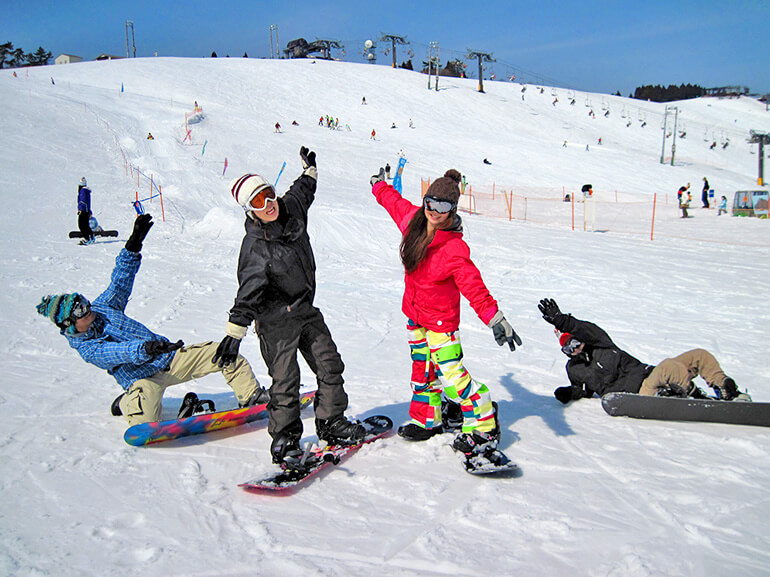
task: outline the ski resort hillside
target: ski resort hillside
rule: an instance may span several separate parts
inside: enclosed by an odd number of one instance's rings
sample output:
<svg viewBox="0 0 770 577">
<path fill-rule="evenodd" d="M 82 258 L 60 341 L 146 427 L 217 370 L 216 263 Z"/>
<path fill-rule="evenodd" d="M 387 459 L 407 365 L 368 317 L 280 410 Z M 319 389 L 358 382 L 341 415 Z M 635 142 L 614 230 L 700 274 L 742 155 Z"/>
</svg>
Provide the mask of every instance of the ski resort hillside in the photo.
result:
<svg viewBox="0 0 770 577">
<path fill-rule="evenodd" d="M 153 58 L 0 71 L 0 162 L 2 253 L 0 417 L 3 503 L 0 507 L 0 574 L 12 576 L 273 576 L 383 575 L 413 577 L 492 575 L 573 576 L 763 576 L 770 573 L 769 503 L 764 490 L 770 471 L 770 432 L 763 427 L 610 418 L 597 397 L 561 405 L 552 392 L 568 382 L 558 340 L 537 309 L 540 298 L 555 298 L 563 311 L 602 326 L 622 349 L 651 365 L 694 348 L 705 348 L 756 402 L 770 402 L 767 329 L 770 324 L 770 227 L 767 219 L 731 217 L 734 192 L 758 189 L 758 145 L 747 142 L 751 131 L 770 133 L 770 111 L 755 99 L 700 98 L 668 105 L 544 86 L 485 81 L 482 94 L 475 79 L 440 78 L 438 90 L 419 72 L 334 61 Z M 237 485 L 272 470 L 265 422 L 138 449 L 124 443 L 125 420 L 110 415 L 110 403 L 122 391 L 110 374 L 84 363 L 53 324 L 34 310 L 43 295 L 78 291 L 93 299 L 107 287 L 116 256 L 131 232 L 138 202 L 155 217 L 126 313 L 161 335 L 188 343 L 221 340 L 238 285 L 236 271 L 245 215 L 228 190 L 229 181 L 247 172 L 259 173 L 283 193 L 301 172 L 300 146 L 316 151 L 319 179 L 308 227 L 317 265 L 317 301 L 343 358 L 350 418 L 387 414 L 397 425 L 409 421 L 410 371 L 398 229 L 371 195 L 370 176 L 389 163 L 392 177 L 404 157 L 403 197 L 419 204 L 423 185 L 455 167 L 465 178 L 463 229 L 474 262 L 523 344 L 514 353 L 496 344 L 492 334 L 463 300 L 461 328 L 465 365 L 499 402 L 503 450 L 520 466 L 520 475 L 484 479 L 465 474 L 446 434 L 412 444 L 394 435 L 364 448 L 289 498 L 249 494 Z M 174 418 L 186 392 L 194 391 L 223 409 L 237 405 L 220 374 L 167 389 L 163 417 Z M 82 247 L 67 234 L 77 228 L 77 184 L 86 176 L 98 224 L 119 234 Z M 252 331 L 240 346 L 263 386 L 271 384 Z M 690 183 L 690 218 L 682 218 L 675 193 Z M 306 410 L 303 443 L 316 440 L 312 410 Z M 714 192 L 708 209 L 700 207 L 704 176 Z M 315 375 L 302 364 L 303 391 L 315 388 Z M 729 213 L 719 215 L 715 205 L 725 195 Z"/>
</svg>

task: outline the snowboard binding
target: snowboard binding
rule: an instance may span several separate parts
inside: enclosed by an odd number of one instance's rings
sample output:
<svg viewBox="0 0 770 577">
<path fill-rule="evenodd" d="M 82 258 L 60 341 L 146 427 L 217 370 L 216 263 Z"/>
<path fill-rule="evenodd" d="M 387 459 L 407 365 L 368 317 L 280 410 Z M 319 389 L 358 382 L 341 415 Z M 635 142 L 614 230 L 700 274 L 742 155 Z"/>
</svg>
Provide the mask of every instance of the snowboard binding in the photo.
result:
<svg viewBox="0 0 770 577">
<path fill-rule="evenodd" d="M 191 417 L 196 414 L 215 412 L 215 405 L 213 401 L 205 399 L 201 400 L 194 392 L 189 392 L 184 396 L 177 418 L 180 419 Z"/>
</svg>

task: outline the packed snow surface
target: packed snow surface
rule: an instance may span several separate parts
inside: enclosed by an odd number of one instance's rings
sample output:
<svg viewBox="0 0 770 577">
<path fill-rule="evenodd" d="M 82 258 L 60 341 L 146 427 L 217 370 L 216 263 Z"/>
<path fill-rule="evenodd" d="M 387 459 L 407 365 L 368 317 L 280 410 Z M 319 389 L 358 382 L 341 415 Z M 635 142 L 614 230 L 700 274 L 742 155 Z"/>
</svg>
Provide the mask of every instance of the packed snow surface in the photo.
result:
<svg viewBox="0 0 770 577">
<path fill-rule="evenodd" d="M 704 175 L 718 198 L 757 187 L 757 147 L 746 142 L 750 131 L 770 132 L 770 113 L 755 99 L 678 101 L 675 165 L 670 164 L 673 134 L 663 147 L 664 104 L 489 80 L 480 94 L 475 80 L 441 78 L 439 90 L 428 90 L 424 74 L 384 67 L 308 60 L 196 59 L 153 58 L 0 71 L 0 163 L 2 252 L 0 418 L 1 449 L 0 574 L 12 576 L 477 576 L 765 576 L 770 574 L 770 433 L 766 428 L 634 420 L 606 416 L 597 398 L 561 406 L 552 390 L 567 383 L 562 352 L 536 307 L 541 297 L 555 298 L 564 311 L 605 327 L 618 345 L 649 364 L 696 347 L 707 348 L 754 401 L 770 401 L 768 334 L 770 323 L 770 222 L 699 208 Z M 302 170 L 298 150 L 304 144 L 317 152 L 319 185 L 308 225 L 317 260 L 318 304 L 343 355 L 350 416 L 389 415 L 398 425 L 408 420 L 410 361 L 401 298 L 403 283 L 396 227 L 370 194 L 369 177 L 403 153 L 408 160 L 403 175 L 404 197 L 419 203 L 421 182 L 458 168 L 478 195 L 475 214 L 463 213 L 466 241 L 487 285 L 525 344 L 513 353 L 498 345 L 464 300 L 461 330 L 467 369 L 490 388 L 501 409 L 502 448 L 521 468 L 520 476 L 500 479 L 474 477 L 464 473 L 446 434 L 415 444 L 393 436 L 368 446 L 290 498 L 247 494 L 237 484 L 272 470 L 264 422 L 148 448 L 133 448 L 121 440 L 126 424 L 108 412 L 120 389 L 107 373 L 84 363 L 35 307 L 44 294 L 78 291 L 94 298 L 106 287 L 115 257 L 130 232 L 135 213 L 131 203 L 160 185 L 164 197 L 141 203 L 155 218 L 127 312 L 158 333 L 190 343 L 221 339 L 237 287 L 236 267 L 244 216 L 227 191 L 230 179 L 250 171 L 274 180 L 287 163 L 277 187 L 281 193 Z M 119 236 L 83 248 L 66 235 L 76 227 L 76 188 L 84 175 L 93 191 L 93 210 L 102 227 L 119 229 Z M 236 403 L 220 375 L 167 390 L 164 417 L 172 418 L 190 389 L 228 409 Z M 263 385 L 271 384 L 253 332 L 241 347 Z M 594 186 L 596 221 L 584 229 L 581 185 Z M 693 198 L 689 219 L 680 218 L 675 191 L 690 181 Z M 311 410 L 304 412 L 305 442 L 315 438 Z M 196 100 L 204 111 L 198 122 L 184 124 Z M 340 119 L 337 131 L 318 124 L 326 114 Z M 303 365 L 305 391 L 315 387 L 314 375 Z M 578 195 L 576 204 L 561 202 L 564 194 Z M 665 120 L 673 133 L 673 112 Z"/>
</svg>

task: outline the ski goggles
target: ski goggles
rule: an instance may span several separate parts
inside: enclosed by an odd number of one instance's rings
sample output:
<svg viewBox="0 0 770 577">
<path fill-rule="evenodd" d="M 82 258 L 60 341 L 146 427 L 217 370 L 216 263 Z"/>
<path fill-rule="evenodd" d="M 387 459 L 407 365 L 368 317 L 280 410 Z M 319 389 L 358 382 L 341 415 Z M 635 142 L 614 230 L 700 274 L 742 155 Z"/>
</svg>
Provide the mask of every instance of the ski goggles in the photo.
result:
<svg viewBox="0 0 770 577">
<path fill-rule="evenodd" d="M 87 316 L 91 311 L 91 304 L 89 300 L 82 295 L 78 295 L 76 298 L 71 310 L 69 317 L 63 320 L 60 325 L 60 328 L 68 328 L 74 325 L 78 320 Z"/>
<path fill-rule="evenodd" d="M 446 214 L 456 209 L 457 207 L 457 203 L 450 201 L 436 198 L 432 196 L 425 196 L 423 199 L 423 206 L 428 210 L 442 214 Z"/>
<path fill-rule="evenodd" d="M 573 337 L 561 348 L 562 352 L 568 356 L 572 356 L 576 351 L 583 343 L 577 339 Z"/>
<path fill-rule="evenodd" d="M 276 198 L 275 190 L 272 187 L 268 186 L 263 188 L 252 197 L 248 201 L 247 205 L 243 207 L 245 212 L 260 211 L 264 210 L 267 206 L 267 202 Z"/>
</svg>

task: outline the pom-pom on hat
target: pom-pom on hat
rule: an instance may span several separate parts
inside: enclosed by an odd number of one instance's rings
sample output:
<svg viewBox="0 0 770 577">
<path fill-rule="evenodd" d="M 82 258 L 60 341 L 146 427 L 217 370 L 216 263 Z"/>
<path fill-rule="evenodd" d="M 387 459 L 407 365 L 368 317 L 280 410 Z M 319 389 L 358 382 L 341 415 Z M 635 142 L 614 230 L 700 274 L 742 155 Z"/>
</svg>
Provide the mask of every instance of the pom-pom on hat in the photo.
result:
<svg viewBox="0 0 770 577">
<path fill-rule="evenodd" d="M 273 188 L 271 184 L 265 180 L 262 176 L 255 174 L 246 174 L 231 181 L 229 189 L 235 201 L 242 207 L 247 207 L 252 198 L 266 188 Z"/>
<path fill-rule="evenodd" d="M 573 336 L 569 333 L 564 332 L 566 333 L 561 333 L 559 336 L 559 343 L 561 347 L 563 347 L 569 342 L 572 337 Z"/>
<path fill-rule="evenodd" d="M 64 322 L 71 317 L 73 307 L 80 296 L 79 293 L 68 293 L 70 294 L 52 295 L 44 296 L 36 308 L 39 314 L 48 318 L 59 328 L 73 334 L 76 332 L 74 324 L 69 325 Z"/>
<path fill-rule="evenodd" d="M 445 173 L 443 177 L 436 179 L 429 187 L 425 194 L 427 196 L 431 196 L 437 199 L 450 201 L 456 204 L 458 202 L 460 195 L 459 183 L 461 182 L 461 175 L 456 169 L 450 169 Z"/>
</svg>

